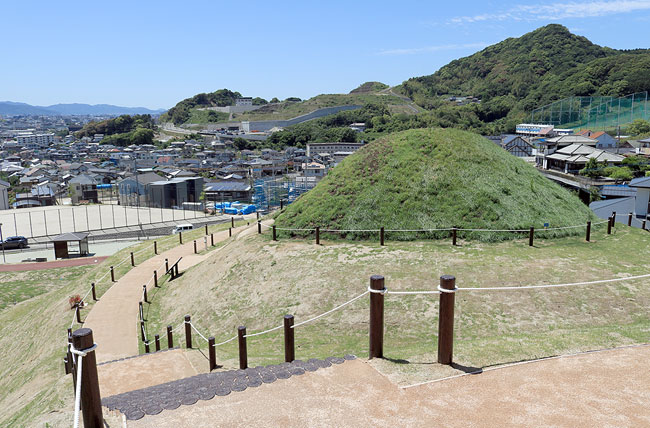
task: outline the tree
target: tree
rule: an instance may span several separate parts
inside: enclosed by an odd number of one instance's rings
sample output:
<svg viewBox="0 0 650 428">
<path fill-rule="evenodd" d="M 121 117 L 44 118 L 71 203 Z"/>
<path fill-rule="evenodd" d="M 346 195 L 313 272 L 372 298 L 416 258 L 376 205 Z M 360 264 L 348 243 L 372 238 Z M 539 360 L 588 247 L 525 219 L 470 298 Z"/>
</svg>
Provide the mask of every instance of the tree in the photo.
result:
<svg viewBox="0 0 650 428">
<path fill-rule="evenodd" d="M 633 179 L 634 175 L 630 168 L 626 167 L 610 167 L 612 168 L 607 168 L 609 177 L 617 180 L 628 181 Z"/>
<path fill-rule="evenodd" d="M 254 99 L 253 97 L 252 104 L 255 105 L 263 105 L 268 104 L 268 101 L 260 97 L 255 97 Z"/>
<path fill-rule="evenodd" d="M 642 119 L 635 119 L 627 128 L 627 132 L 631 135 L 637 135 L 646 134 L 650 133 L 650 122 Z"/>
<path fill-rule="evenodd" d="M 302 100 L 298 97 L 289 97 L 284 101 L 293 102 L 301 102 Z"/>
<path fill-rule="evenodd" d="M 599 164 L 595 158 L 590 158 L 587 162 L 584 168 L 579 171 L 579 174 L 585 176 L 589 177 L 594 178 L 600 177 L 603 173 L 603 167 Z"/>
<path fill-rule="evenodd" d="M 278 103 L 282 102 L 276 97 L 273 97 L 270 101 L 270 103 Z"/>
</svg>

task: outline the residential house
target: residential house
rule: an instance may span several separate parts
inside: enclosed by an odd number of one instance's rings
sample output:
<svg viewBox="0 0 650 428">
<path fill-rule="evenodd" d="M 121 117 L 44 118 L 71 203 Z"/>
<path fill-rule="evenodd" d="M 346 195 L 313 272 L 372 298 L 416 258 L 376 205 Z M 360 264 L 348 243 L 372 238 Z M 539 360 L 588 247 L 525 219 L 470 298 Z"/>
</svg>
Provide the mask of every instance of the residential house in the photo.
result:
<svg viewBox="0 0 650 428">
<path fill-rule="evenodd" d="M 183 178 L 176 178 L 166 181 L 162 180 L 150 183 L 148 186 L 148 194 L 147 192 L 149 207 L 166 208 L 181 207 L 185 202 L 196 203 L 200 202 L 200 197 L 203 190 L 203 177 L 185 177 Z"/>
<path fill-rule="evenodd" d="M 205 186 L 205 200 L 211 202 L 234 201 L 247 202 L 251 202 L 253 192 L 250 183 L 243 181 L 231 180 L 219 181 L 221 182 L 207 183 Z"/>
<path fill-rule="evenodd" d="M 505 135 L 486 137 L 516 157 L 526 158 L 535 156 L 536 150 L 526 137 L 523 137 L 519 135 Z"/>
<path fill-rule="evenodd" d="M 583 136 L 597 141 L 596 148 L 600 149 L 611 148 L 616 148 L 618 144 L 617 139 L 608 134 L 604 131 L 594 132 L 590 130 L 585 130 L 578 133 L 577 135 Z"/>
<path fill-rule="evenodd" d="M 311 162 L 302 165 L 302 168 L 304 177 L 312 177 L 319 181 L 322 178 L 326 175 L 326 169 L 325 165 L 315 162 Z"/>
<path fill-rule="evenodd" d="M 629 184 L 629 188 L 635 188 L 637 192 L 635 200 L 635 213 L 637 217 L 641 217 L 646 218 L 649 212 L 650 208 L 650 177 L 641 177 L 632 180 Z"/>
<path fill-rule="evenodd" d="M 98 203 L 97 183 L 91 175 L 81 174 L 70 179 L 68 183 L 70 196 L 73 204 L 78 204 L 82 201 L 86 201 L 94 203 Z"/>
<path fill-rule="evenodd" d="M 147 199 L 148 191 L 148 187 L 151 183 L 159 181 L 163 178 L 159 175 L 152 172 L 140 173 L 128 176 L 118 182 L 118 200 L 121 205 L 142 206 L 149 206 Z"/>
<path fill-rule="evenodd" d="M 590 159 L 594 159 L 600 163 L 604 163 L 610 166 L 620 165 L 625 158 L 623 156 L 608 152 L 594 147 L 590 145 L 578 144 L 574 144 L 564 147 L 545 157 L 546 165 L 546 169 L 553 169 L 561 171 L 565 173 L 577 174 L 580 169 L 584 168 L 586 164 Z"/>
</svg>

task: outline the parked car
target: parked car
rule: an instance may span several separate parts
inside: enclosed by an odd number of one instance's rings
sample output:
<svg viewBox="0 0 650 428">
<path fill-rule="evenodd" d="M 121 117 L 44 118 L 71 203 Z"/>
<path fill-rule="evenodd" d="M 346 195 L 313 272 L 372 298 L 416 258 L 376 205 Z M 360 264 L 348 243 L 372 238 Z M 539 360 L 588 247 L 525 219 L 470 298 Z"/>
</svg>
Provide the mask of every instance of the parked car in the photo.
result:
<svg viewBox="0 0 650 428">
<path fill-rule="evenodd" d="M 0 248 L 5 249 L 13 249 L 24 248 L 28 246 L 28 241 L 25 237 L 21 236 L 12 236 L 14 237 L 9 237 L 0 243 Z"/>
<path fill-rule="evenodd" d="M 194 229 L 194 227 L 193 225 L 188 223 L 189 224 L 181 224 L 176 226 L 172 231 L 173 234 L 176 234 L 183 231 L 188 231 Z"/>
</svg>

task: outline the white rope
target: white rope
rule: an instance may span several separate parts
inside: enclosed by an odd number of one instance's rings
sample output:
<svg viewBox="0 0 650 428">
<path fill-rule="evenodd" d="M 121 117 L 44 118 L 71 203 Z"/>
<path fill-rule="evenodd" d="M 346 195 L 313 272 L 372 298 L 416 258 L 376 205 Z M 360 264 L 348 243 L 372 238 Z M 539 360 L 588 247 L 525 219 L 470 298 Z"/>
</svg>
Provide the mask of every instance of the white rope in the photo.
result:
<svg viewBox="0 0 650 428">
<path fill-rule="evenodd" d="M 650 274 L 644 274 L 635 276 L 619 278 L 581 282 L 557 284 L 535 285 L 524 286 L 502 287 L 465 287 L 457 288 L 457 290 L 464 291 L 489 291 L 512 290 L 534 289 L 543 288 L 551 288 L 575 286 L 589 285 L 616 282 L 627 281 L 645 278 L 649 278 Z"/>
<path fill-rule="evenodd" d="M 74 348 L 72 344 L 70 344 L 70 351 L 73 356 L 78 354 L 79 358 L 76 358 L 77 370 L 75 400 L 74 428 L 79 428 L 79 421 L 81 394 L 82 372 L 82 365 L 83 359 L 87 354 L 89 352 L 93 351 L 97 348 L 97 344 L 94 344 L 90 347 L 82 350 L 78 350 Z"/>
<path fill-rule="evenodd" d="M 215 344 L 213 345 L 214 347 L 223 345 L 232 341 L 238 338 L 238 336 L 235 336 L 227 340 L 220 343 Z"/>
<path fill-rule="evenodd" d="M 243 336 L 243 337 L 247 338 L 248 337 L 252 337 L 261 335 L 283 328 L 283 325 L 279 325 L 279 326 L 273 328 L 260 332 L 248 334 Z"/>
<path fill-rule="evenodd" d="M 324 313 L 310 319 L 303 321 L 292 326 L 291 327 L 291 328 L 295 328 L 299 326 L 303 325 L 316 320 L 320 318 L 328 315 L 361 298 L 369 293 L 370 292 L 366 291 L 365 292 L 342 304 Z"/>
<path fill-rule="evenodd" d="M 442 288 L 439 284 L 437 287 L 439 293 L 443 293 L 454 294 L 460 288 L 456 287 L 453 289 L 448 289 Z"/>
<path fill-rule="evenodd" d="M 450 228 L 433 228 L 431 229 L 386 229 L 383 231 L 388 232 L 425 232 L 444 231 L 450 231 L 454 229 Z"/>
<path fill-rule="evenodd" d="M 426 290 L 428 291 L 387 291 L 387 294 L 404 295 L 418 295 L 423 294 L 421 295 L 430 294 L 440 294 L 440 291 L 430 290 Z"/>
<path fill-rule="evenodd" d="M 276 230 L 293 231 L 314 231 L 317 229 L 313 228 L 284 228 L 276 227 Z M 272 229 L 272 226 L 271 227 Z"/>
<path fill-rule="evenodd" d="M 192 324 L 194 323 L 189 322 L 190 325 L 192 329 L 194 329 L 195 332 L 207 342 L 208 342 L 208 339 L 200 333 L 200 331 Z"/>
<path fill-rule="evenodd" d="M 356 229 L 340 230 L 324 229 L 320 229 L 321 232 L 369 232 L 380 232 L 380 229 Z"/>
<path fill-rule="evenodd" d="M 462 228 L 458 228 L 455 230 L 460 231 L 482 232 L 514 232 L 518 233 L 523 232 L 529 232 L 529 229 L 493 229 L 467 228 L 469 229 Z"/>
</svg>

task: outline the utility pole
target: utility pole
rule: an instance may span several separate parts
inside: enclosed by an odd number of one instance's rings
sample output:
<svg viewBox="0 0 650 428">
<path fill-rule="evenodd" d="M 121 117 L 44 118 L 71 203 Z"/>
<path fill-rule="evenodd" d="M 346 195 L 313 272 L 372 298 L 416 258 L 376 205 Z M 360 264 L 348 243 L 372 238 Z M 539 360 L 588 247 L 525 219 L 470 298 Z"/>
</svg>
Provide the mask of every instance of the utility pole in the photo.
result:
<svg viewBox="0 0 650 428">
<path fill-rule="evenodd" d="M 7 264 L 6 263 L 5 250 L 4 239 L 3 241 L 2 230 L 2 223 L 0 223 L 0 242 L 2 246 L 3 263 Z"/>
</svg>

